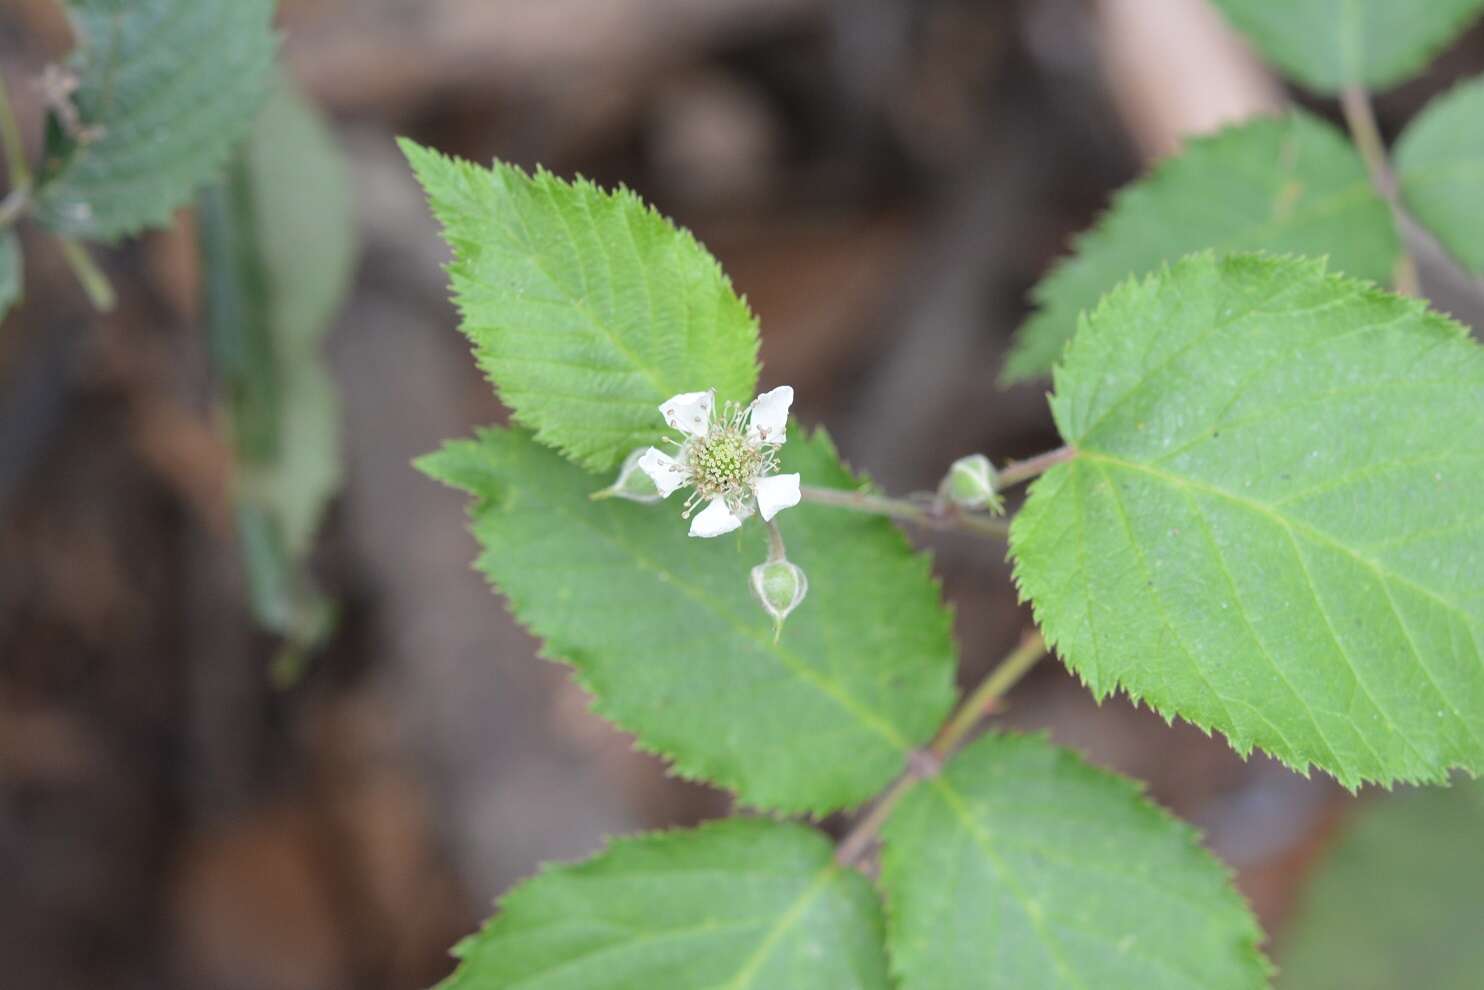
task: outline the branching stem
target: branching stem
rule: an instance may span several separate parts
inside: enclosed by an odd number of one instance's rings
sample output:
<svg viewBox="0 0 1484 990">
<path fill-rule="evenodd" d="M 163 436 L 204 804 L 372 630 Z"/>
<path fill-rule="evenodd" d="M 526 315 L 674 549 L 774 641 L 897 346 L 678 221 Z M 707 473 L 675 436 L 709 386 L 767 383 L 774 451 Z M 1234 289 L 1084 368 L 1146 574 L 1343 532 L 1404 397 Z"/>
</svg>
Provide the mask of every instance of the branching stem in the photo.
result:
<svg viewBox="0 0 1484 990">
<path fill-rule="evenodd" d="M 1388 157 L 1386 148 L 1379 129 L 1369 94 L 1364 87 L 1350 86 L 1343 90 L 1341 97 L 1342 111 L 1352 137 L 1367 166 L 1372 184 L 1389 206 L 1399 232 L 1404 232 L 1407 226 L 1405 213 L 1399 199 L 1399 186 Z M 1420 293 L 1420 284 L 1415 260 L 1404 242 L 1394 275 L 1395 288 L 1400 292 L 1414 297 Z"/>
<path fill-rule="evenodd" d="M 931 496 L 897 498 L 856 491 L 808 486 L 801 486 L 802 501 L 858 512 L 881 515 L 935 529 L 962 529 L 1002 539 L 1008 536 L 1008 524 L 1004 519 L 993 518 L 981 513 L 969 512 Z"/>
<path fill-rule="evenodd" d="M 851 867 L 857 865 L 871 849 L 879 832 L 902 797 L 919 781 L 935 776 L 995 703 L 1020 681 L 1048 651 L 1039 631 L 1026 632 L 1018 646 L 998 664 L 959 706 L 940 730 L 929 748 L 914 753 L 906 770 L 854 826 L 837 847 L 836 860 L 840 865 Z"/>
<path fill-rule="evenodd" d="M 57 240 L 64 257 L 95 309 L 101 312 L 111 312 L 116 302 L 116 294 L 108 277 L 93 260 L 83 245 L 73 239 L 59 236 Z"/>
</svg>

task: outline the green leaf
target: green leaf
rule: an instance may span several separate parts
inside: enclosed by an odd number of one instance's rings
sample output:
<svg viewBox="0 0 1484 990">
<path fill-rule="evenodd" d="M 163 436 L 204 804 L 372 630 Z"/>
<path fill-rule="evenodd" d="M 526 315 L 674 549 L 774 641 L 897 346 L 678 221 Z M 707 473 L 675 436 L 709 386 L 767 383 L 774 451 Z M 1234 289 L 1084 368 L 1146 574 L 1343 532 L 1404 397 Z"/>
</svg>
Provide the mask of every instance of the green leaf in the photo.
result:
<svg viewBox="0 0 1484 990">
<path fill-rule="evenodd" d="M 55 116 L 50 127 L 49 167 L 38 195 L 35 217 L 64 234 L 109 241 L 169 222 L 170 214 L 216 177 L 248 130 L 270 86 L 277 42 L 271 30 L 274 0 L 68 0 L 67 4 L 80 44 L 69 65 L 80 81 L 74 100 L 83 134 L 73 133 Z"/>
<path fill-rule="evenodd" d="M 883 831 L 882 885 L 888 901 L 888 946 L 901 990 L 956 988 L 1147 990 L 1201 987 L 1219 990 L 1267 986 L 1267 966 L 1257 947 L 1262 934 L 1222 866 L 1200 846 L 1194 831 L 1145 799 L 1134 782 L 1097 769 L 1039 737 L 985 736 L 954 759 L 939 776 L 919 782 L 896 807 Z"/>
<path fill-rule="evenodd" d="M 1324 857 L 1283 944 L 1280 985 L 1295 990 L 1394 990 L 1403 986 L 1434 990 L 1477 990 L 1484 972 L 1484 942 L 1479 938 L 1484 906 L 1484 783 L 1460 781 L 1451 789 L 1426 789 L 1388 797 L 1363 806 L 1336 847 Z"/>
<path fill-rule="evenodd" d="M 535 431 L 536 438 L 592 469 L 611 469 L 634 448 L 651 444 L 663 426 L 657 405 L 679 393 L 716 388 L 720 400 L 750 401 L 757 381 L 757 322 L 713 258 L 685 231 L 674 226 L 625 189 L 609 194 L 583 179 L 571 184 L 539 169 L 534 177 L 501 162 L 488 171 L 403 141 L 402 145 L 455 252 L 450 274 L 463 325 L 482 367 L 520 423 Z"/>
<path fill-rule="evenodd" d="M 348 170 L 328 128 L 287 80 L 281 80 L 225 182 L 204 198 L 200 215 L 208 320 L 216 368 L 229 398 L 236 454 L 240 533 L 258 620 L 307 649 L 329 629 L 328 605 L 308 583 L 304 567 L 324 512 L 341 483 L 340 403 L 319 350 L 349 287 L 356 245 Z"/>
<path fill-rule="evenodd" d="M 1038 310 L 1020 331 L 1004 372 L 1005 381 L 1018 381 L 1048 373 L 1075 332 L 1079 315 L 1127 276 L 1147 274 L 1188 253 L 1201 249 L 1254 250 L 1330 257 L 1336 269 L 1383 283 L 1390 278 L 1400 247 L 1388 207 L 1372 189 L 1364 165 L 1350 143 L 1329 124 L 1299 110 L 1279 118 L 1250 121 L 1194 141 L 1144 179 L 1125 188 L 1096 227 L 1078 239 L 1074 252 L 1032 291 Z"/>
<path fill-rule="evenodd" d="M 1251 40 L 1260 53 L 1297 81 L 1318 92 L 1335 93 L 1351 84 L 1379 90 L 1397 84 L 1418 73 L 1441 49 L 1457 38 L 1484 7 L 1484 0 L 1426 0 L 1422 3 L 1384 0 L 1214 0 L 1235 26 Z"/>
<path fill-rule="evenodd" d="M 734 818 L 695 829 L 621 839 L 587 862 L 550 869 L 507 894 L 486 930 L 457 947 L 462 965 L 440 990 L 817 990 L 887 990 L 879 901 L 864 877 L 834 863 L 831 844 L 818 832 L 796 824 Z"/>
<path fill-rule="evenodd" d="M 1459 261 L 1475 274 L 1484 274 L 1484 133 L 1478 125 L 1484 117 L 1484 79 L 1476 79 L 1435 100 L 1410 124 L 1400 140 L 1395 157 L 1400 190 L 1406 206 L 1420 222 L 1427 226 Z"/>
<path fill-rule="evenodd" d="M 808 573 L 809 595 L 789 619 L 775 645 L 773 623 L 749 591 L 748 571 L 767 556 L 766 530 L 753 521 L 732 538 L 691 539 L 676 498 L 654 505 L 588 499 L 596 480 L 517 430 L 488 430 L 477 441 L 456 443 L 418 463 L 422 471 L 476 495 L 472 526 L 485 551 L 478 564 L 508 598 L 516 616 L 546 641 L 546 654 L 570 661 L 602 714 L 636 735 L 642 746 L 672 758 L 678 773 L 733 788 L 751 806 L 824 813 L 866 800 L 899 773 L 912 749 L 932 735 L 952 703 L 954 660 L 949 616 L 940 603 L 927 558 L 913 553 L 895 527 L 879 519 L 804 504 L 779 516 L 790 559 Z M 800 471 L 807 483 L 845 488 L 856 485 L 825 437 L 796 436 L 781 450 L 783 472 Z"/>
<path fill-rule="evenodd" d="M 1240 753 L 1258 745 L 1300 771 L 1315 764 L 1352 788 L 1364 781 L 1443 780 L 1449 767 L 1484 767 L 1484 356 L 1461 327 L 1413 301 L 1325 271 L 1323 261 L 1204 255 L 1186 259 L 1158 276 L 1120 286 L 1088 318 L 1057 371 L 1052 409 L 1062 435 L 1079 453 L 1038 480 L 1010 534 L 1018 583 L 1062 656 L 1100 698 L 1118 687 L 1162 713 L 1224 732 Z"/>
<path fill-rule="evenodd" d="M 19 239 L 12 229 L 0 233 L 0 322 L 4 319 L 11 308 L 21 300 L 23 291 L 23 258 Z"/>
</svg>

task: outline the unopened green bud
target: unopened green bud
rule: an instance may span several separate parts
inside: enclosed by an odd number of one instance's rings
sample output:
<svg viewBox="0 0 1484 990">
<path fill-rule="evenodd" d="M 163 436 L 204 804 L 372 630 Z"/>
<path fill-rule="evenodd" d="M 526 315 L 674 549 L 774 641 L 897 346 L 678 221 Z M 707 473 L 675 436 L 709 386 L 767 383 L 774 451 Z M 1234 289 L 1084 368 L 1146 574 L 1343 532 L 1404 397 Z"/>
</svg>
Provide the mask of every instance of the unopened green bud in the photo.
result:
<svg viewBox="0 0 1484 990">
<path fill-rule="evenodd" d="M 751 572 L 751 584 L 754 593 L 766 612 L 775 620 L 775 641 L 781 633 L 782 624 L 789 614 L 803 601 L 808 589 L 808 581 L 803 570 L 787 560 L 774 560 L 754 567 Z"/>
<path fill-rule="evenodd" d="M 981 454 L 974 454 L 959 459 L 953 463 L 942 484 L 941 491 L 946 498 L 957 506 L 967 509 L 988 509 L 997 514 L 1003 511 L 1003 502 L 996 489 L 996 473 L 989 459 Z"/>
<path fill-rule="evenodd" d="M 620 469 L 616 479 L 612 485 L 593 494 L 590 498 L 597 500 L 616 497 L 643 503 L 651 503 L 661 501 L 661 496 L 654 482 L 646 472 L 640 468 L 639 461 L 649 448 L 640 448 L 633 451 L 627 456 Z"/>
</svg>

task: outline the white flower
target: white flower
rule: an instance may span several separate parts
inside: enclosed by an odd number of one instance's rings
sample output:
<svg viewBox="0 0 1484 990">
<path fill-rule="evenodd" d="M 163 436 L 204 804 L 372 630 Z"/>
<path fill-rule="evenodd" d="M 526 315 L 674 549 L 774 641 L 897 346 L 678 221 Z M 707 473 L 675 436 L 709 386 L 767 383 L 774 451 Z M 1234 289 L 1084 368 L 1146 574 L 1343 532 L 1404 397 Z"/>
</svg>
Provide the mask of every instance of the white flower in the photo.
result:
<svg viewBox="0 0 1484 990">
<path fill-rule="evenodd" d="M 661 497 L 667 498 L 681 487 L 692 486 L 693 492 L 686 501 L 684 517 L 689 518 L 700 503 L 706 506 L 691 519 L 690 536 L 715 537 L 736 530 L 755 510 L 768 522 L 780 511 L 800 502 L 799 474 L 773 475 L 777 468 L 776 451 L 785 441 L 788 412 L 793 399 L 793 388 L 784 385 L 759 396 L 747 407 L 730 404 L 717 417 L 714 390 L 677 395 L 659 407 L 667 423 L 685 436 L 681 441 L 669 440 L 678 447 L 674 457 L 651 446 L 640 458 L 637 465 L 653 480 Z"/>
</svg>

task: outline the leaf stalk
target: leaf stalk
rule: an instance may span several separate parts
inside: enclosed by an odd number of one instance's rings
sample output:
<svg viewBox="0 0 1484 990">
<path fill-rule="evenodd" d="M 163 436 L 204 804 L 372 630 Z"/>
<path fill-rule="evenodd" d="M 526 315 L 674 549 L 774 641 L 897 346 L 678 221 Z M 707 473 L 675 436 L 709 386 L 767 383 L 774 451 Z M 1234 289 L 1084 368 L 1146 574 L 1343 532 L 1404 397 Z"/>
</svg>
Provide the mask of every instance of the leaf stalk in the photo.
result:
<svg viewBox="0 0 1484 990">
<path fill-rule="evenodd" d="M 1039 630 L 1030 630 L 1024 634 L 1020 642 L 980 683 L 960 705 L 940 730 L 928 748 L 914 753 L 906 770 L 844 837 L 837 848 L 835 859 L 842 866 L 855 867 L 871 849 L 879 832 L 902 797 L 919 781 L 935 776 L 981 720 L 1047 653 L 1047 646 Z"/>
</svg>

